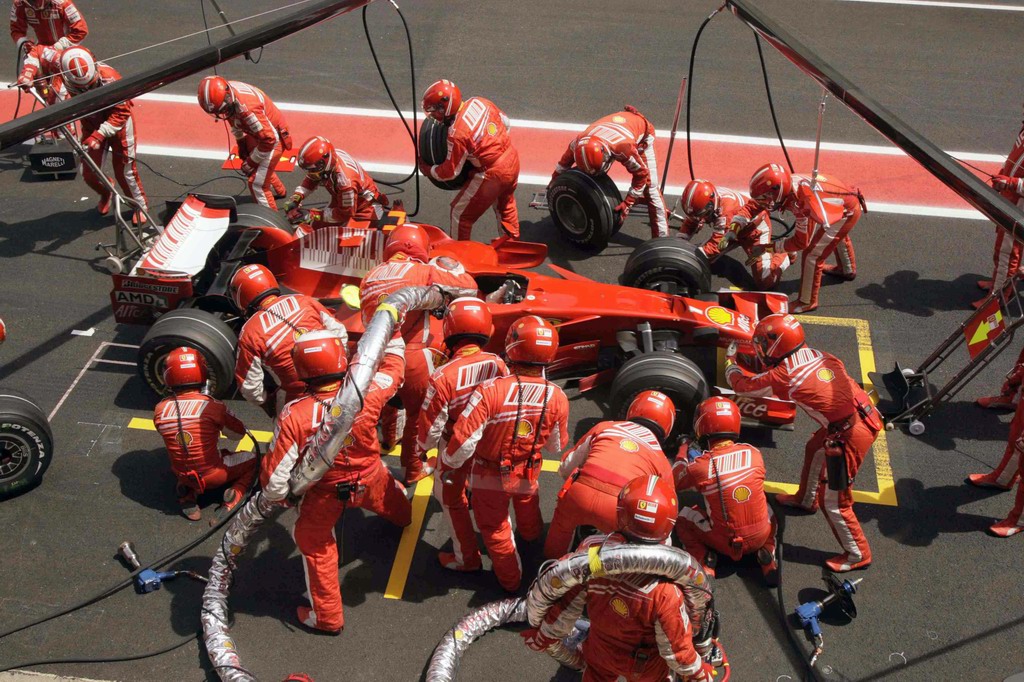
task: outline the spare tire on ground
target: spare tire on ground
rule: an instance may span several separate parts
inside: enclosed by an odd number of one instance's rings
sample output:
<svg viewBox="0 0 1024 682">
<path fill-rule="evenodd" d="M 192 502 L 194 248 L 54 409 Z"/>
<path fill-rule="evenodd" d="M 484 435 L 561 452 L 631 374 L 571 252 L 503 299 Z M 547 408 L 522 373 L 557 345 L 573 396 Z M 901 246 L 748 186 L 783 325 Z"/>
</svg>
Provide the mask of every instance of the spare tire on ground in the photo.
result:
<svg viewBox="0 0 1024 682">
<path fill-rule="evenodd" d="M 38 405 L 28 396 L 18 391 L 0 388 L 0 500 L 26 492 L 37 485 L 50 465 L 53 454 L 53 435 L 46 416 Z"/>
<path fill-rule="evenodd" d="M 675 236 L 653 238 L 638 246 L 628 258 L 620 281 L 624 285 L 694 298 L 711 291 L 711 273 L 709 264 L 702 251 L 690 242 Z"/>
<path fill-rule="evenodd" d="M 447 143 L 448 127 L 439 123 L 431 117 L 426 117 L 421 126 L 418 139 L 418 149 L 421 162 L 429 166 L 441 164 L 447 159 L 448 149 Z M 458 176 L 450 181 L 439 181 L 425 173 L 426 178 L 438 188 L 446 190 L 460 190 L 467 182 L 472 169 L 471 164 L 466 163 Z"/>
<path fill-rule="evenodd" d="M 167 391 L 162 377 L 166 355 L 177 346 L 188 346 L 199 350 L 205 359 L 209 376 L 209 392 L 215 397 L 221 399 L 229 397 L 233 383 L 237 335 L 222 319 L 202 310 L 188 308 L 171 311 L 160 317 L 149 330 L 143 340 L 138 353 L 138 369 L 146 383 L 160 396 Z"/>
<path fill-rule="evenodd" d="M 614 209 L 622 200 L 621 194 L 610 177 L 604 174 L 592 176 L 576 169 L 571 169 L 555 177 L 547 190 L 547 202 L 551 216 L 562 235 L 570 242 L 592 249 L 602 249 L 606 247 L 611 236 L 621 228 L 622 222 L 616 215 Z"/>
</svg>

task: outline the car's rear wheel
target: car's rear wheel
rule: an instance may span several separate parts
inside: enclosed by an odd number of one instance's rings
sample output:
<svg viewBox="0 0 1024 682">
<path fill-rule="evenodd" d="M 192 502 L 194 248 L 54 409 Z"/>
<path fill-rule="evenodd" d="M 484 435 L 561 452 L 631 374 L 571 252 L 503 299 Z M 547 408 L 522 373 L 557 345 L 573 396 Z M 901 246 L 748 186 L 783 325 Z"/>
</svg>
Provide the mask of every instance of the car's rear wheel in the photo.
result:
<svg viewBox="0 0 1024 682">
<path fill-rule="evenodd" d="M 696 406 L 710 395 L 709 384 L 700 368 L 691 359 L 670 351 L 652 351 L 632 358 L 623 364 L 614 379 L 610 389 L 610 398 L 612 413 L 616 418 L 623 419 L 634 398 L 644 390 L 658 390 L 670 396 L 676 408 L 676 424 L 674 430 L 676 434 L 689 433 Z"/>
<path fill-rule="evenodd" d="M 246 203 L 236 206 L 237 218 L 231 225 L 248 228 L 270 226 L 284 231 L 290 234 L 294 234 L 295 227 L 289 223 L 284 214 L 256 203 Z"/>
<path fill-rule="evenodd" d="M 694 298 L 711 291 L 711 274 L 708 262 L 702 251 L 687 241 L 674 236 L 652 238 L 638 246 L 627 260 L 621 280 L 624 285 Z"/>
<path fill-rule="evenodd" d="M 234 331 L 220 318 L 202 310 L 186 308 L 172 311 L 160 317 L 149 330 L 142 342 L 138 356 L 138 368 L 144 380 L 158 394 L 165 394 L 166 388 L 162 377 L 166 355 L 177 346 L 187 346 L 198 349 L 205 359 L 209 375 L 209 391 L 216 398 L 227 398 L 232 389 L 237 337 Z"/>
<path fill-rule="evenodd" d="M 547 202 L 552 219 L 565 239 L 573 243 L 587 248 L 602 249 L 606 247 L 611 236 L 622 224 L 616 225 L 614 208 L 621 200 L 621 194 L 607 175 L 591 176 L 575 168 L 558 175 L 547 188 Z"/>
<path fill-rule="evenodd" d="M 9 389 L 0 389 L 0 500 L 20 494 L 37 485 L 52 461 L 53 443 L 52 432 L 47 419 L 41 408 L 25 394 Z"/>
<path fill-rule="evenodd" d="M 418 149 L 421 162 L 429 166 L 441 164 L 447 159 L 448 148 L 447 147 L 448 127 L 439 123 L 431 117 L 426 117 L 421 126 L 418 139 Z M 438 188 L 445 190 L 459 190 L 467 183 L 472 168 L 468 163 L 463 166 L 460 176 L 448 181 L 440 181 L 426 174 L 427 179 Z"/>
</svg>

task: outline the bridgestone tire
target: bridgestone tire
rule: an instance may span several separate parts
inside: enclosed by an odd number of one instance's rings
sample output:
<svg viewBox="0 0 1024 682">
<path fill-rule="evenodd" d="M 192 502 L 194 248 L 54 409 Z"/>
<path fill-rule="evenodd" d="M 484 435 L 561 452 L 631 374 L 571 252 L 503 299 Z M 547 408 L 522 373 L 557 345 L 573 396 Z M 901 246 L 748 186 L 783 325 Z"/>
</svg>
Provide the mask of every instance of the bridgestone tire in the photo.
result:
<svg viewBox="0 0 1024 682">
<path fill-rule="evenodd" d="M 14 390 L 0 388 L 0 501 L 30 490 L 37 485 L 50 465 L 53 454 L 53 436 L 45 414 L 27 395 Z"/>
<path fill-rule="evenodd" d="M 231 225 L 247 228 L 252 227 L 271 226 L 285 231 L 289 234 L 294 234 L 295 226 L 290 224 L 283 214 L 256 203 L 247 203 L 236 206 L 237 218 Z"/>
<path fill-rule="evenodd" d="M 711 291 L 711 271 L 707 260 L 698 247 L 676 236 L 652 238 L 637 247 L 627 260 L 621 280 L 622 285 L 695 298 Z"/>
<path fill-rule="evenodd" d="M 612 218 L 613 222 L 612 229 L 612 235 L 617 234 L 625 222 L 614 210 L 622 201 L 622 195 L 615 183 L 606 173 L 593 177 L 601 188 L 608 202 L 612 209 Z"/>
<path fill-rule="evenodd" d="M 227 398 L 232 392 L 237 335 L 224 321 L 208 312 L 196 309 L 178 309 L 165 314 L 156 321 L 143 339 L 138 356 L 138 370 L 146 382 L 159 396 L 166 392 L 162 377 L 165 357 L 172 349 L 183 345 L 195 348 L 203 354 L 207 366 L 210 392 L 216 398 Z"/>
<path fill-rule="evenodd" d="M 689 433 L 696 406 L 709 396 L 709 384 L 704 375 L 695 363 L 686 357 L 670 351 L 655 351 L 634 357 L 623 364 L 613 381 L 610 391 L 612 413 L 616 419 L 624 419 L 627 411 L 635 396 L 646 390 L 659 390 L 671 398 L 677 410 L 674 433 Z"/>
<path fill-rule="evenodd" d="M 418 139 L 418 145 L 420 161 L 428 166 L 434 166 L 443 163 L 447 158 L 448 149 L 447 147 L 448 127 L 441 124 L 431 117 L 426 117 L 421 126 Z M 467 182 L 472 169 L 468 162 L 463 168 L 459 176 L 449 181 L 438 181 L 428 174 L 424 176 L 437 187 L 444 190 L 460 190 Z"/>
<path fill-rule="evenodd" d="M 571 169 L 557 176 L 548 187 L 547 200 L 551 216 L 562 235 L 570 242 L 591 249 L 599 250 L 606 247 L 611 236 L 616 230 L 614 209 L 621 200 L 621 195 L 607 176 L 591 176 L 576 169 Z M 614 194 L 608 197 L 612 189 Z"/>
</svg>

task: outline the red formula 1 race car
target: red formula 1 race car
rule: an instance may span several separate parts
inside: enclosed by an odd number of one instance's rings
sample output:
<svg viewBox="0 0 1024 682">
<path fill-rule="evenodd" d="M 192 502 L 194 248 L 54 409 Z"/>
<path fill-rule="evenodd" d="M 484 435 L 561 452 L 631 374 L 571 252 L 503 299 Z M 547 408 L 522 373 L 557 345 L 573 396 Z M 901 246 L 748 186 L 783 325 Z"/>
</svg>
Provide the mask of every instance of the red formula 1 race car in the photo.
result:
<svg viewBox="0 0 1024 682">
<path fill-rule="evenodd" d="M 596 282 L 551 264 L 554 276 L 532 271 L 546 259 L 546 245 L 497 239 L 491 244 L 453 240 L 437 227 L 421 224 L 431 236 L 431 256 L 456 258 L 475 279 L 483 296 L 504 287 L 502 302 L 490 303 L 495 325 L 494 350 L 500 346 L 511 323 L 524 314 L 540 315 L 559 325 L 561 346 L 549 374 L 554 378 L 579 378 L 582 391 L 610 381 L 611 412 L 621 416 L 637 392 L 657 388 L 672 396 L 683 413 L 678 423 L 688 424 L 694 406 L 711 392 L 717 372 L 719 349 L 737 341 L 749 368 L 756 370 L 754 356 L 743 354 L 759 316 L 785 310 L 785 295 L 726 291 L 709 294 L 711 276 L 705 259 L 688 242 L 672 237 L 647 241 L 630 256 L 619 285 Z M 152 324 L 141 345 L 138 363 L 144 379 L 160 392 L 163 356 L 172 348 L 184 344 L 199 348 L 207 358 L 214 395 L 224 397 L 231 392 L 238 313 L 225 293 L 232 274 L 242 264 L 258 262 L 268 266 L 285 288 L 317 297 L 336 311 L 354 338 L 361 333 L 357 283 L 381 259 L 388 231 L 405 220 L 404 214 L 393 210 L 379 226 L 362 223 L 320 228 L 298 239 L 281 215 L 253 205 L 237 206 L 221 197 L 189 196 L 164 231 L 126 275 L 115 275 L 111 297 L 117 322 Z M 792 402 L 756 397 L 743 405 L 750 421 L 784 429 L 795 418 Z"/>
</svg>

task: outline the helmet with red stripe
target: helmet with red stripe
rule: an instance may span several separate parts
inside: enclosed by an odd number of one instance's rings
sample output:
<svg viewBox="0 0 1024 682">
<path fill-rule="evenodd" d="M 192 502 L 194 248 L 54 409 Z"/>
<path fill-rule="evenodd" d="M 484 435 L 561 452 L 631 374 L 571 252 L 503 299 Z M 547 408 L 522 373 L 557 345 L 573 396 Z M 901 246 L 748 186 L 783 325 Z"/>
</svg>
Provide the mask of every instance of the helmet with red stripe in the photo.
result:
<svg viewBox="0 0 1024 682">
<path fill-rule="evenodd" d="M 730 399 L 725 397 L 711 397 L 701 402 L 695 410 L 694 425 L 694 433 L 697 439 L 706 443 L 715 439 L 734 439 L 738 438 L 741 426 L 741 415 L 738 405 Z"/>
<path fill-rule="evenodd" d="M 628 539 L 651 544 L 664 542 L 670 535 L 675 524 L 678 513 L 678 502 L 672 482 L 655 475 L 645 475 L 632 479 L 620 491 L 617 502 L 617 530 L 623 533 Z"/>
<path fill-rule="evenodd" d="M 221 120 L 228 118 L 234 98 L 228 81 L 221 76 L 207 76 L 200 82 L 197 95 L 198 103 L 206 113 L 213 115 L 216 119 Z"/>
<path fill-rule="evenodd" d="M 793 315 L 775 313 L 760 320 L 755 328 L 752 339 L 755 350 L 761 361 L 770 366 L 776 365 L 787 357 L 801 348 L 805 342 L 805 335 L 801 325 Z"/>
<path fill-rule="evenodd" d="M 422 109 L 426 115 L 440 122 L 444 122 L 456 115 L 462 103 L 461 92 L 457 85 L 446 79 L 442 79 L 435 82 L 428 87 L 424 93 L 422 100 Z"/>
<path fill-rule="evenodd" d="M 172 350 L 166 357 L 164 361 L 163 380 L 166 386 L 172 390 L 179 390 L 189 388 L 200 388 L 206 383 L 208 374 L 204 357 L 197 349 L 182 346 Z"/>
<path fill-rule="evenodd" d="M 521 317 L 515 321 L 508 330 L 505 343 L 506 355 L 510 362 L 522 364 L 543 366 L 551 363 L 554 359 L 557 352 L 559 342 L 557 329 L 548 321 L 535 315 Z"/>
<path fill-rule="evenodd" d="M 89 49 L 79 46 L 73 46 L 63 51 L 60 60 L 60 68 L 63 80 L 73 88 L 81 90 L 92 87 L 99 79 L 98 67 L 94 56 Z"/>
<path fill-rule="evenodd" d="M 703 180 L 692 180 L 685 186 L 681 200 L 681 206 L 684 214 L 690 218 L 699 219 L 711 219 L 718 213 L 720 206 L 719 196 L 713 183 Z"/>
<path fill-rule="evenodd" d="M 335 148 L 331 142 L 322 136 L 314 136 L 303 144 L 298 155 L 298 165 L 308 174 L 318 177 L 325 173 L 329 173 L 334 170 L 335 162 Z"/>
<path fill-rule="evenodd" d="M 298 378 L 308 384 L 317 385 L 337 381 L 343 378 L 347 370 L 347 358 L 342 340 L 331 332 L 324 330 L 303 333 L 295 342 L 291 351 L 291 358 Z"/>
<path fill-rule="evenodd" d="M 790 172 L 783 166 L 774 163 L 770 163 L 762 166 L 755 171 L 751 178 L 749 186 L 751 198 L 760 205 L 771 210 L 779 209 L 792 191 L 792 178 Z"/>
<path fill-rule="evenodd" d="M 607 144 L 599 138 L 589 136 L 578 141 L 574 153 L 574 161 L 577 168 L 591 175 L 596 175 L 608 172 L 612 160 L 611 152 Z"/>
<path fill-rule="evenodd" d="M 403 254 L 405 257 L 425 262 L 429 259 L 429 236 L 420 226 L 410 224 L 395 226 L 388 239 L 383 252 L 383 257 L 385 261 L 389 260 L 399 254 Z"/>
<path fill-rule="evenodd" d="M 626 419 L 650 428 L 659 441 L 663 441 L 672 431 L 675 418 L 675 406 L 671 399 L 663 393 L 653 390 L 646 390 L 638 394 L 631 403 L 626 415 Z"/>
<path fill-rule="evenodd" d="M 249 264 L 239 269 L 232 278 L 229 287 L 231 297 L 240 312 L 246 314 L 268 296 L 280 294 L 278 282 L 272 273 L 264 266 L 257 264 Z"/>
<path fill-rule="evenodd" d="M 491 314 L 485 302 L 475 297 L 463 297 L 453 300 L 447 309 L 443 318 L 443 334 L 445 344 L 451 349 L 461 342 L 473 342 L 483 345 L 489 340 L 494 331 Z"/>
</svg>

